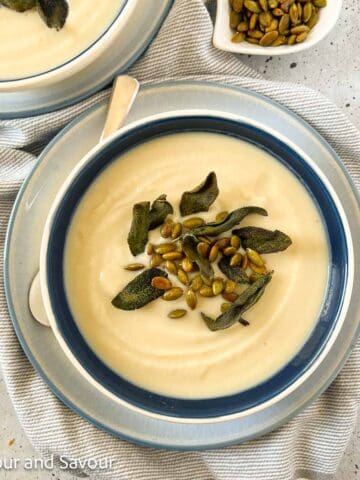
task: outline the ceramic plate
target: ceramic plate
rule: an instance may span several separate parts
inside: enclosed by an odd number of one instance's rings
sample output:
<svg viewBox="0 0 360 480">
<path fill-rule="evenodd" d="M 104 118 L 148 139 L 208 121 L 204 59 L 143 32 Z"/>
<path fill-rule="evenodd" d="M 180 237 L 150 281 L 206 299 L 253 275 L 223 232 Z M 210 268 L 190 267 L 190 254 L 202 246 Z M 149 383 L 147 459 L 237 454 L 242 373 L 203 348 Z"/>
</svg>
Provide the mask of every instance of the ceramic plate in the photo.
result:
<svg viewBox="0 0 360 480">
<path fill-rule="evenodd" d="M 126 2 L 119 14 L 124 19 L 124 23 L 115 38 L 112 47 L 106 51 L 92 63 L 74 75 L 59 83 L 40 88 L 9 92 L 0 92 L 0 118 L 15 118 L 36 115 L 56 110 L 77 102 L 88 97 L 109 83 L 118 73 L 126 71 L 146 49 L 158 31 L 174 0 L 134 0 L 130 2 Z"/>
<path fill-rule="evenodd" d="M 74 411 L 101 428 L 122 438 L 149 446 L 178 449 L 190 449 L 211 448 L 240 442 L 256 437 L 281 425 L 303 408 L 326 388 L 342 366 L 356 340 L 359 328 L 360 299 L 352 297 L 347 315 L 335 340 L 320 363 L 298 387 L 278 397 L 276 401 L 246 410 L 237 415 L 205 419 L 183 419 L 150 415 L 128 408 L 96 390 L 71 364 L 60 349 L 50 329 L 41 326 L 34 321 L 28 309 L 26 301 L 30 284 L 37 270 L 42 230 L 49 207 L 59 187 L 77 162 L 93 147 L 100 135 L 105 118 L 106 103 L 88 111 L 62 131 L 44 151 L 36 166 L 19 193 L 10 222 L 6 245 L 5 278 L 8 302 L 14 326 L 20 341 L 31 362 L 57 396 Z M 208 83 L 176 82 L 149 86 L 142 88 L 128 119 L 128 124 L 147 116 L 167 111 L 197 109 L 220 111 L 234 115 L 241 121 L 247 119 L 260 123 L 264 128 L 271 129 L 274 135 L 285 136 L 316 162 L 335 189 L 350 221 L 350 231 L 355 246 L 360 240 L 360 211 L 355 189 L 336 155 L 326 142 L 310 127 L 299 118 L 284 108 L 256 94 L 243 90 Z M 359 288 L 360 254 L 355 252 L 355 293 Z"/>
</svg>

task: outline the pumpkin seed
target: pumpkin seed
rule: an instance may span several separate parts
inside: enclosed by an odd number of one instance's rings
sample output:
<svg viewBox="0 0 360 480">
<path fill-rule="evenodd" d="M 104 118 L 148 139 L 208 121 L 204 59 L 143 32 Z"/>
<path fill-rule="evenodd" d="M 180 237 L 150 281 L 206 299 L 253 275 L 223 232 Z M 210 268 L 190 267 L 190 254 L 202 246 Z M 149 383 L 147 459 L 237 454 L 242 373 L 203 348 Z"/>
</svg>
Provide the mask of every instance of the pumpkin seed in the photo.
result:
<svg viewBox="0 0 360 480">
<path fill-rule="evenodd" d="M 232 256 L 236 253 L 237 249 L 234 247 L 230 246 L 223 249 L 223 254 L 226 256 Z"/>
<path fill-rule="evenodd" d="M 252 0 L 245 0 L 244 5 L 248 10 L 254 13 L 261 13 L 261 9 L 259 5 L 256 1 Z"/>
<path fill-rule="evenodd" d="M 210 247 L 211 246 L 207 243 L 203 242 L 199 242 L 197 245 L 197 250 L 200 255 L 205 258 L 207 258 Z"/>
<path fill-rule="evenodd" d="M 293 24 L 297 24 L 299 19 L 299 15 L 298 8 L 296 4 L 292 4 L 289 10 L 289 13 L 290 19 Z"/>
<path fill-rule="evenodd" d="M 237 249 L 240 247 L 241 243 L 241 242 L 240 238 L 236 235 L 232 235 L 230 239 L 230 245 L 233 247 Z"/>
<path fill-rule="evenodd" d="M 308 34 L 308 32 L 304 32 L 296 36 L 296 43 L 301 43 L 307 38 Z"/>
<path fill-rule="evenodd" d="M 243 6 L 244 0 L 232 0 L 232 7 L 235 12 L 240 12 L 242 10 Z"/>
<path fill-rule="evenodd" d="M 296 35 L 292 34 L 294 35 L 290 35 L 288 38 L 288 45 L 292 45 L 296 43 Z"/>
<path fill-rule="evenodd" d="M 185 316 L 187 312 L 185 309 L 176 309 L 169 312 L 168 317 L 172 319 L 177 319 L 181 318 Z"/>
<path fill-rule="evenodd" d="M 241 264 L 241 268 L 245 271 L 246 270 L 248 266 L 249 260 L 246 254 L 244 255 L 243 256 Z"/>
<path fill-rule="evenodd" d="M 151 285 L 155 288 L 162 290 L 167 290 L 171 288 L 172 287 L 172 283 L 171 282 L 168 278 L 161 276 L 155 276 L 157 277 L 153 277 L 151 281 Z"/>
<path fill-rule="evenodd" d="M 306 25 L 300 25 L 295 27 L 294 27 L 290 30 L 292 34 L 294 34 L 298 35 L 302 33 L 306 33 L 310 31 L 310 28 Z"/>
<path fill-rule="evenodd" d="M 273 16 L 280 17 L 285 14 L 283 10 L 279 8 L 276 8 L 272 10 L 272 12 Z"/>
<path fill-rule="evenodd" d="M 205 222 L 202 218 L 198 217 L 192 217 L 183 221 L 183 225 L 185 228 L 192 229 L 194 228 L 205 224 Z"/>
<path fill-rule="evenodd" d="M 127 284 L 125 288 L 114 297 L 112 301 L 112 305 L 117 308 L 124 310 L 132 310 L 140 308 L 158 298 L 162 295 L 162 291 L 152 286 L 152 279 L 156 277 L 163 277 L 167 278 L 167 273 L 157 268 L 152 268 L 142 272 Z"/>
<path fill-rule="evenodd" d="M 273 18 L 270 24 L 270 26 L 265 29 L 265 31 L 266 33 L 277 30 L 278 26 L 278 22 L 279 23 L 277 19 L 275 18 Z"/>
<path fill-rule="evenodd" d="M 249 28 L 250 30 L 254 30 L 255 28 L 259 17 L 258 14 L 254 13 L 253 13 L 250 18 L 249 23 Z"/>
<path fill-rule="evenodd" d="M 217 180 L 215 172 L 211 172 L 201 184 L 190 191 L 183 193 L 180 204 L 180 211 L 182 216 L 186 216 L 203 211 L 208 211 L 210 206 L 215 200 L 219 194 L 219 190 L 217 184 Z"/>
<path fill-rule="evenodd" d="M 144 252 L 148 239 L 149 222 L 150 202 L 141 202 L 133 206 L 133 216 L 131 225 L 127 240 L 131 253 L 135 256 L 139 254 Z"/>
<path fill-rule="evenodd" d="M 191 272 L 193 269 L 193 264 L 186 256 L 182 261 L 182 269 L 185 270 L 183 271 L 188 273 Z"/>
<path fill-rule="evenodd" d="M 196 275 L 192 280 L 191 285 L 191 289 L 195 292 L 199 290 L 203 285 L 203 280 L 201 276 L 202 275 Z"/>
<path fill-rule="evenodd" d="M 248 37 L 246 37 L 246 41 L 249 43 L 254 44 L 259 44 L 259 40 L 254 38 Z"/>
<path fill-rule="evenodd" d="M 195 292 L 191 289 L 189 289 L 186 293 L 186 300 L 187 304 L 192 310 L 196 308 L 197 302 L 197 296 Z"/>
<path fill-rule="evenodd" d="M 183 254 L 180 252 L 175 251 L 171 251 L 171 252 L 166 253 L 162 255 L 163 260 L 173 260 L 171 261 L 178 260 L 182 260 L 183 258 Z"/>
<path fill-rule="evenodd" d="M 49 28 L 54 28 L 58 31 L 64 27 L 69 12 L 69 8 L 68 3 L 64 0 L 37 0 L 37 8 L 40 16 Z"/>
<path fill-rule="evenodd" d="M 160 196 L 152 203 L 149 214 L 149 230 L 156 228 L 161 225 L 162 225 L 168 215 L 173 213 L 173 209 L 170 203 L 165 199 L 167 198 L 165 194 Z"/>
<path fill-rule="evenodd" d="M 313 0 L 313 3 L 315 7 L 322 8 L 326 7 L 327 3 L 327 0 Z"/>
<path fill-rule="evenodd" d="M 314 11 L 313 12 L 310 18 L 306 24 L 311 30 L 317 23 L 319 18 L 319 13 Z"/>
<path fill-rule="evenodd" d="M 200 288 L 199 293 L 201 296 L 206 297 L 212 297 L 214 296 L 212 288 L 209 286 L 204 286 Z"/>
<path fill-rule="evenodd" d="M 218 223 L 222 222 L 227 217 L 229 213 L 228 211 L 223 211 L 219 213 L 218 213 L 215 218 L 215 222 Z"/>
<path fill-rule="evenodd" d="M 267 270 L 265 266 L 259 266 L 250 262 L 249 267 L 250 265 L 251 270 L 256 273 L 263 275 L 267 273 Z"/>
<path fill-rule="evenodd" d="M 209 258 L 208 256 L 210 263 L 211 263 L 215 262 L 217 258 L 219 252 L 219 248 L 216 244 L 212 246 L 209 253 Z"/>
<path fill-rule="evenodd" d="M 235 290 L 237 286 L 237 283 L 235 281 L 231 280 L 226 280 L 224 290 L 225 293 L 233 293 Z"/>
<path fill-rule="evenodd" d="M 174 251 L 175 251 L 176 247 L 176 245 L 171 243 L 166 243 L 162 244 L 155 246 L 154 251 L 155 249 L 155 252 L 161 255 Z"/>
<path fill-rule="evenodd" d="M 220 309 L 222 313 L 225 313 L 232 305 L 231 303 L 225 302 L 223 304 L 222 302 Z"/>
<path fill-rule="evenodd" d="M 231 303 L 233 303 L 237 300 L 238 296 L 235 292 L 229 292 L 231 293 L 223 292 L 222 295 L 222 297 L 226 300 Z"/>
<path fill-rule="evenodd" d="M 147 247 L 146 252 L 148 255 L 152 255 L 154 252 L 154 245 L 150 243 L 149 243 Z"/>
<path fill-rule="evenodd" d="M 176 239 L 181 235 L 182 229 L 182 224 L 180 223 L 176 223 L 174 226 L 172 231 L 171 238 L 175 240 Z"/>
<path fill-rule="evenodd" d="M 161 226 L 160 233 L 163 238 L 167 238 L 171 236 L 172 234 L 173 227 L 174 225 L 172 221 L 169 221 L 165 223 Z"/>
<path fill-rule="evenodd" d="M 231 241 L 230 238 L 226 237 L 222 237 L 216 241 L 216 245 L 218 246 L 219 250 L 223 250 L 225 248 L 229 246 Z"/>
<path fill-rule="evenodd" d="M 164 292 L 163 296 L 162 294 L 162 299 L 169 301 L 177 300 L 179 298 L 183 295 L 183 291 L 182 288 L 178 287 L 174 287 Z"/>
<path fill-rule="evenodd" d="M 241 19 L 241 15 L 235 11 L 232 10 L 230 13 L 230 26 L 232 29 L 236 29 L 237 25 L 240 23 Z"/>
<path fill-rule="evenodd" d="M 240 265 L 242 260 L 242 254 L 240 253 L 235 253 L 230 259 L 230 266 L 233 267 Z"/>
<path fill-rule="evenodd" d="M 125 270 L 132 271 L 137 271 L 145 268 L 145 265 L 144 265 L 140 263 L 133 263 L 128 265 L 127 266 L 123 268 L 125 268 Z"/>
<path fill-rule="evenodd" d="M 263 37 L 263 33 L 259 30 L 249 30 L 248 32 L 248 36 L 252 38 L 259 39 Z"/>
<path fill-rule="evenodd" d="M 272 31 L 270 31 L 264 34 L 259 43 L 263 46 L 268 46 L 272 44 L 278 37 L 279 33 L 275 30 Z"/>
<path fill-rule="evenodd" d="M 232 280 L 237 283 L 244 284 L 248 283 L 249 281 L 248 277 L 244 269 L 239 266 L 240 265 L 234 266 L 230 266 L 230 259 L 227 257 L 222 257 L 220 261 L 218 262 L 218 266 L 221 271 L 228 279 Z"/>
<path fill-rule="evenodd" d="M 256 265 L 260 267 L 263 267 L 265 263 L 259 254 L 254 250 L 250 248 L 246 248 L 246 252 L 249 259 L 251 263 Z"/>
<path fill-rule="evenodd" d="M 259 16 L 259 20 L 260 24 L 264 26 L 264 27 L 268 27 L 270 24 L 272 20 L 272 16 L 270 12 L 266 11 L 264 12 L 262 12 Z"/>
<path fill-rule="evenodd" d="M 260 7 L 266 12 L 267 12 L 269 7 L 268 8 L 268 4 L 267 0 L 258 0 L 259 2 Z"/>
<path fill-rule="evenodd" d="M 245 33 L 241 32 L 238 32 L 232 36 L 231 41 L 235 43 L 239 43 L 245 40 L 246 36 Z"/>
<path fill-rule="evenodd" d="M 202 276 L 202 280 L 205 285 L 211 287 L 212 285 L 212 279 L 204 276 Z"/>
<path fill-rule="evenodd" d="M 279 3 L 278 0 L 268 0 L 268 3 L 269 9 L 273 9 L 277 8 Z"/>
<path fill-rule="evenodd" d="M 310 3 L 312 2 L 308 2 L 304 5 L 303 10 L 302 19 L 304 23 L 307 23 L 310 19 L 313 12 L 313 5 Z"/>
<path fill-rule="evenodd" d="M 163 261 L 163 260 L 162 256 L 158 254 L 154 254 L 151 259 L 150 261 L 150 265 L 153 267 L 155 267 L 160 266 Z"/>
<path fill-rule="evenodd" d="M 167 260 L 165 264 L 165 268 L 169 271 L 168 272 L 174 275 L 177 275 L 177 267 L 174 261 L 168 260 Z"/>
<path fill-rule="evenodd" d="M 281 18 L 279 22 L 279 33 L 282 34 L 289 28 L 290 21 L 290 17 L 288 14 L 284 14 Z"/>
<path fill-rule="evenodd" d="M 292 244 L 291 238 L 284 233 L 278 230 L 273 231 L 257 227 L 244 227 L 233 231 L 233 233 L 239 236 L 244 248 L 250 248 L 256 251 L 260 254 L 273 253 L 285 250 Z"/>
<path fill-rule="evenodd" d="M 282 35 L 279 35 L 271 45 L 272 46 L 274 47 L 285 44 L 286 42 L 286 36 Z"/>
<path fill-rule="evenodd" d="M 178 278 L 181 283 L 187 286 L 188 284 L 189 286 L 189 279 L 187 274 L 181 269 L 179 269 L 177 273 Z"/>
<path fill-rule="evenodd" d="M 224 283 L 222 279 L 215 279 L 212 284 L 212 289 L 214 296 L 216 296 L 220 294 L 224 289 Z"/>
</svg>

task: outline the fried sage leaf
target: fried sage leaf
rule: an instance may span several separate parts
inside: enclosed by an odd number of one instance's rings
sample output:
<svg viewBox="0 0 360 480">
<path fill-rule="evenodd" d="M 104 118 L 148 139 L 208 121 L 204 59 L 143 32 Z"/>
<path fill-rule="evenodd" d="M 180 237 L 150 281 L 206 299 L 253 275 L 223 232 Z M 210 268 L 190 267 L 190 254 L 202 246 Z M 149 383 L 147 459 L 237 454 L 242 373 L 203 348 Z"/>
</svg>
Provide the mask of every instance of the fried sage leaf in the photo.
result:
<svg viewBox="0 0 360 480">
<path fill-rule="evenodd" d="M 262 208 L 253 206 L 248 206 L 237 209 L 228 214 L 224 220 L 220 222 L 214 222 L 208 223 L 202 226 L 197 227 L 192 230 L 192 233 L 197 236 L 217 236 L 231 229 L 242 221 L 247 215 L 252 214 L 257 214 L 267 216 L 268 214 L 266 210 Z"/>
<path fill-rule="evenodd" d="M 167 278 L 167 273 L 160 269 L 156 268 L 151 268 L 144 271 L 137 276 L 131 281 L 127 285 L 112 301 L 112 305 L 118 309 L 127 310 L 134 310 L 142 307 L 163 295 L 163 290 L 155 288 L 151 284 L 152 279 L 156 277 L 163 277 Z"/>
<path fill-rule="evenodd" d="M 18 12 L 23 12 L 30 9 L 34 8 L 36 5 L 37 0 L 0 0 L 0 4 L 1 4 L 9 8 Z"/>
<path fill-rule="evenodd" d="M 215 172 L 211 172 L 201 184 L 192 190 L 188 192 L 184 192 L 181 199 L 180 206 L 180 211 L 182 216 L 190 215 L 196 213 L 204 211 L 208 211 L 210 206 L 215 200 L 219 194 L 219 190 L 217 184 L 217 178 Z"/>
<path fill-rule="evenodd" d="M 292 241 L 290 237 L 284 233 L 278 230 L 273 231 L 257 227 L 253 227 L 249 226 L 234 230 L 234 234 L 240 237 L 244 248 L 250 248 L 261 254 L 280 252 L 287 249 L 292 243 Z"/>
<path fill-rule="evenodd" d="M 239 265 L 233 266 L 230 265 L 230 257 L 222 257 L 220 261 L 218 262 L 218 266 L 221 271 L 227 278 L 236 282 L 240 284 L 245 284 L 249 283 L 249 278 L 244 269 L 242 269 Z"/>
<path fill-rule="evenodd" d="M 150 215 L 149 222 L 149 231 L 163 224 L 167 216 L 168 215 L 173 213 L 173 208 L 170 203 L 166 199 L 166 195 L 164 194 L 160 196 L 152 203 L 149 215 Z"/>
<path fill-rule="evenodd" d="M 37 5 L 39 13 L 41 17 L 49 28 L 54 28 L 58 30 L 62 29 L 65 24 L 69 11 L 69 7 L 66 0 L 37 0 Z"/>
<path fill-rule="evenodd" d="M 131 253 L 135 256 L 139 254 L 144 252 L 148 239 L 148 234 L 150 218 L 150 202 L 144 201 L 146 202 L 141 202 L 133 206 L 133 215 L 131 227 L 128 236 L 128 243 Z"/>
<path fill-rule="evenodd" d="M 226 329 L 238 322 L 243 323 L 245 322 L 242 316 L 244 312 L 254 305 L 261 297 L 264 292 L 266 285 L 271 281 L 272 273 L 268 273 L 254 282 L 254 283 L 241 293 L 232 306 L 218 317 L 214 319 L 201 312 L 202 317 L 210 330 L 214 331 Z"/>
<path fill-rule="evenodd" d="M 213 278 L 214 272 L 210 263 L 208 259 L 199 254 L 197 250 L 197 245 L 199 242 L 195 236 L 191 234 L 185 234 L 182 238 L 181 243 L 182 241 L 182 246 L 183 250 L 191 262 L 193 262 L 197 264 L 200 270 L 200 274 L 208 278 Z"/>
</svg>

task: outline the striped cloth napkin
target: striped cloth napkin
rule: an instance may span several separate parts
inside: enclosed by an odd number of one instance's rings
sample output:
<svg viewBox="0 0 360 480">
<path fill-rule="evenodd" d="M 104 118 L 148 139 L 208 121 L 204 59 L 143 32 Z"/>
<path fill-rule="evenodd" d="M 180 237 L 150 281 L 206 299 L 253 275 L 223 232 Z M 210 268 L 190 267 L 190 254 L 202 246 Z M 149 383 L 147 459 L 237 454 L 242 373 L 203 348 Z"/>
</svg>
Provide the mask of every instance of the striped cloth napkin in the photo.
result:
<svg viewBox="0 0 360 480">
<path fill-rule="evenodd" d="M 56 398 L 32 368 L 19 345 L 8 314 L 2 283 L 0 289 L 0 360 L 6 384 L 19 419 L 33 446 L 46 458 L 63 456 L 83 460 L 113 459 L 113 468 L 108 471 L 90 472 L 78 472 L 95 479 L 128 480 L 287 480 L 303 477 L 311 479 L 325 479 L 335 472 L 353 430 L 360 398 L 360 342 L 356 347 L 341 373 L 324 394 L 308 408 L 282 428 L 255 441 L 223 449 L 200 452 L 171 452 L 139 447 L 117 439 L 97 429 L 69 410 Z M 212 22 L 210 13 L 214 11 L 214 1 L 175 0 L 173 7 L 157 36 L 143 57 L 131 68 L 130 73 L 144 83 L 175 79 L 197 79 L 220 82 L 247 88 L 269 97 L 291 109 L 314 127 L 332 146 L 344 162 L 358 187 L 360 183 L 360 134 L 339 109 L 319 93 L 298 85 L 263 80 L 259 74 L 242 63 L 241 59 L 212 47 Z M 40 150 L 59 130 L 80 113 L 108 96 L 109 91 L 102 91 L 91 98 L 71 107 L 53 113 L 25 119 L 0 121 L 0 250 L 3 251 L 6 224 L 18 189 L 31 169 Z"/>
</svg>

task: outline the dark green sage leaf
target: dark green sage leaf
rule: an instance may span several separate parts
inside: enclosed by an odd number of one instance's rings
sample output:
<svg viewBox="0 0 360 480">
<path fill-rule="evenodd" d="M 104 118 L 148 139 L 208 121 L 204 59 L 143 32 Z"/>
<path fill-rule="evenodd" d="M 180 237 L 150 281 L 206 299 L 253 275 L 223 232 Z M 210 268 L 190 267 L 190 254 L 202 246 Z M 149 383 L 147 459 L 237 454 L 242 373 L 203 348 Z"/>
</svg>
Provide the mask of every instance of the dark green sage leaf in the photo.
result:
<svg viewBox="0 0 360 480">
<path fill-rule="evenodd" d="M 260 299 L 264 292 L 266 286 L 271 280 L 272 276 L 272 272 L 256 280 L 254 283 L 241 293 L 237 299 L 228 310 L 215 319 L 208 316 L 201 312 L 202 317 L 210 330 L 214 331 L 226 329 L 238 322 L 243 323 L 243 319 L 242 316 L 244 312 L 250 308 Z"/>
<path fill-rule="evenodd" d="M 287 249 L 292 243 L 292 241 L 290 237 L 284 233 L 278 230 L 273 231 L 257 227 L 253 227 L 249 226 L 234 230 L 234 234 L 240 237 L 244 248 L 250 248 L 261 254 L 280 252 Z"/>
<path fill-rule="evenodd" d="M 218 264 L 219 268 L 223 274 L 227 276 L 231 280 L 235 281 L 237 283 L 241 284 L 245 284 L 249 283 L 249 278 L 245 271 L 238 265 L 236 266 L 230 266 L 230 257 L 222 257 Z"/>
<path fill-rule="evenodd" d="M 149 231 L 163 224 L 167 216 L 168 215 L 173 213 L 173 208 L 170 203 L 166 200 L 166 196 L 167 195 L 163 194 L 156 199 L 151 205 L 149 223 Z"/>
<path fill-rule="evenodd" d="M 231 229 L 238 224 L 248 215 L 252 214 L 256 214 L 264 216 L 268 215 L 266 210 L 259 207 L 250 206 L 246 207 L 243 207 L 233 211 L 221 222 L 212 222 L 202 226 L 197 227 L 192 230 L 192 233 L 197 236 L 217 236 Z"/>
<path fill-rule="evenodd" d="M 142 272 L 131 281 L 127 285 L 112 301 L 114 307 L 124 310 L 134 310 L 142 307 L 161 296 L 165 291 L 152 287 L 151 282 L 154 277 L 168 277 L 167 273 L 160 269 L 156 268 L 152 268 Z"/>
<path fill-rule="evenodd" d="M 23 12 L 30 9 L 34 8 L 36 5 L 37 0 L 0 0 L 0 4 L 1 4 L 9 8 L 18 12 Z"/>
<path fill-rule="evenodd" d="M 58 30 L 62 29 L 65 24 L 69 11 L 69 7 L 66 0 L 37 0 L 37 4 L 39 13 L 41 17 L 49 28 L 54 28 Z"/>
<path fill-rule="evenodd" d="M 190 215 L 196 213 L 204 211 L 208 211 L 210 206 L 215 200 L 219 194 L 219 190 L 217 184 L 217 180 L 215 172 L 211 172 L 201 184 L 192 190 L 188 192 L 184 192 L 181 199 L 180 206 L 180 211 L 182 216 Z"/>
<path fill-rule="evenodd" d="M 131 253 L 135 256 L 139 254 L 144 252 L 148 239 L 148 234 L 150 218 L 149 211 L 150 213 L 150 202 L 141 202 L 134 205 L 133 208 L 133 215 L 131 227 L 128 236 L 128 242 Z"/>
<path fill-rule="evenodd" d="M 214 274 L 212 267 L 208 259 L 199 254 L 197 250 L 197 245 L 199 242 L 195 236 L 191 234 L 186 234 L 181 238 L 182 246 L 183 250 L 189 259 L 197 264 L 200 270 L 200 274 L 208 278 L 212 278 Z"/>
</svg>

